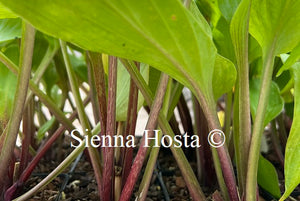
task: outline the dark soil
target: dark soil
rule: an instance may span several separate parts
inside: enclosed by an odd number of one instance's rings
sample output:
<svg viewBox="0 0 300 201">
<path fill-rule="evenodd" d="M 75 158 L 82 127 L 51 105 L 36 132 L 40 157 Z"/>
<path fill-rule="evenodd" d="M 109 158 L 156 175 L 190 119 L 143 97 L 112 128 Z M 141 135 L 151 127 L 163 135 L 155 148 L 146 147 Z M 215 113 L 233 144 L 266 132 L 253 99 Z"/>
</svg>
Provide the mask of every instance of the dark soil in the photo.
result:
<svg viewBox="0 0 300 201">
<path fill-rule="evenodd" d="M 99 200 L 97 186 L 92 167 L 85 154 L 84 153 L 72 174 L 69 173 L 70 168 L 68 168 L 41 191 L 28 201 L 42 200 L 55 201 L 61 200 L 74 201 L 94 201 Z M 191 200 L 185 183 L 170 151 L 162 150 L 159 155 L 159 161 L 157 164 L 160 168 L 156 168 L 152 178 L 147 197 L 147 201 L 160 201 L 167 200 L 166 198 L 168 195 L 171 201 L 187 201 Z M 60 153 L 56 153 L 50 150 L 42 161 L 38 164 L 29 180 L 26 183 L 21 193 L 22 194 L 26 192 L 32 188 L 51 172 L 54 169 L 58 166 L 59 162 L 54 160 L 54 159 L 66 157 L 72 150 L 68 142 Z M 139 181 L 135 187 L 134 192 L 138 191 L 138 187 Z M 131 200 L 135 200 L 135 195 L 133 195 Z M 140 174 L 140 179 L 141 180 L 142 174 Z M 62 184 L 67 181 L 66 185 Z M 67 176 L 70 179 L 66 180 Z"/>
<path fill-rule="evenodd" d="M 70 167 L 67 169 L 49 184 L 43 190 L 39 192 L 28 201 L 42 200 L 55 201 L 61 200 L 74 201 L 90 201 L 99 200 L 97 186 L 92 167 L 85 154 L 83 154 L 72 174 L 69 173 Z M 161 149 L 154 173 L 152 177 L 151 184 L 147 196 L 147 201 L 167 201 L 168 199 L 174 201 L 187 201 L 192 200 L 189 195 L 186 185 L 170 150 L 165 149 Z M 72 150 L 67 142 L 59 153 L 50 150 L 48 154 L 39 164 L 23 189 L 22 194 L 32 188 L 53 170 L 56 168 L 59 163 L 56 159 L 66 157 Z M 275 165 L 277 170 L 281 188 L 283 193 L 284 189 L 283 170 L 271 146 L 270 151 L 266 154 L 264 156 Z M 262 189 L 260 189 L 260 200 L 264 200 L 268 201 L 275 200 L 266 192 Z M 288 200 L 300 200 L 300 195 L 296 193 L 300 191 L 299 186 L 293 195 L 293 199 Z M 215 190 L 203 188 L 207 196 L 211 195 Z M 192 161 L 190 163 L 193 169 L 196 170 L 196 163 Z M 133 192 L 138 192 L 138 185 L 141 181 L 138 181 Z M 131 201 L 135 200 L 136 195 L 133 195 Z M 143 172 L 140 175 L 140 180 Z"/>
</svg>

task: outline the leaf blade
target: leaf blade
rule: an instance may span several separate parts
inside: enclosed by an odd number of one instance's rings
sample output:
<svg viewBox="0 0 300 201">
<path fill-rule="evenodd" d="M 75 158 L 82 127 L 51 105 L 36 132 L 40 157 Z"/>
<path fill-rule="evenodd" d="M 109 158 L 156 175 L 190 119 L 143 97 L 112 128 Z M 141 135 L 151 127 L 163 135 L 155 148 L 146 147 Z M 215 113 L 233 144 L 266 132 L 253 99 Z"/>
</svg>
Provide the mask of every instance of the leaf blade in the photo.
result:
<svg viewBox="0 0 300 201">
<path fill-rule="evenodd" d="M 212 82 L 213 66 L 216 55 L 216 51 L 211 38 L 211 33 L 207 33 L 207 26 L 203 22 L 196 18 L 187 10 L 183 6 L 180 1 L 165 0 L 167 1 L 115 1 L 98 1 L 94 0 L 88 1 L 81 0 L 71 1 L 72 0 L 62 1 L 56 0 L 49 2 L 44 0 L 38 2 L 31 0 L 24 2 L 20 0 L 5 1 L 1 0 L 3 4 L 30 22 L 39 29 L 46 33 L 74 43 L 86 49 L 105 53 L 142 62 L 147 63 L 170 75 L 193 90 L 199 90 L 209 101 L 213 101 L 212 89 L 211 84 L 206 84 Z M 182 29 L 186 30 L 183 35 Z M 162 32 L 156 30 L 167 30 Z M 190 40 L 181 40 L 186 38 Z"/>
<path fill-rule="evenodd" d="M 0 3 L 0 19 L 9 18 L 17 18 L 17 16 L 12 12 L 6 8 Z"/>
<path fill-rule="evenodd" d="M 298 9 L 300 5 L 300 1 L 294 0 L 279 0 L 275 1 L 269 0 L 253 0 L 252 3 L 250 23 L 250 32 L 259 43 L 262 47 L 265 52 L 271 48 L 274 48 L 275 55 L 287 52 L 294 48 L 298 44 L 299 40 L 300 30 L 300 15 Z"/>
<path fill-rule="evenodd" d="M 17 19 L 19 18 L 15 19 L 0 19 L 0 42 L 3 42 L 17 38 L 19 38 L 21 37 L 22 23 L 21 19 Z"/>
<path fill-rule="evenodd" d="M 300 148 L 299 150 L 300 142 L 299 134 L 300 126 L 300 93 L 299 95 L 300 89 L 300 65 L 298 64 L 292 69 L 294 70 L 295 88 L 295 94 L 294 101 L 295 99 L 294 114 L 293 123 L 291 129 L 288 139 L 286 147 L 285 158 L 285 167 L 284 171 L 285 175 L 285 191 L 284 195 L 279 199 L 281 200 L 285 200 L 297 186 L 300 182 Z"/>
<path fill-rule="evenodd" d="M 275 167 L 266 159 L 261 155 L 260 154 L 259 160 L 259 164 L 258 173 L 257 178 L 258 176 L 258 184 L 264 189 L 270 193 L 276 198 L 280 198 L 281 194 L 279 186 L 279 183 L 277 173 Z"/>
<path fill-rule="evenodd" d="M 215 63 L 213 78 L 213 84 L 212 82 L 214 95 L 215 100 L 217 100 L 225 93 L 230 91 L 234 85 L 236 80 L 237 73 L 234 64 L 229 60 L 219 55 L 217 55 Z"/>
</svg>

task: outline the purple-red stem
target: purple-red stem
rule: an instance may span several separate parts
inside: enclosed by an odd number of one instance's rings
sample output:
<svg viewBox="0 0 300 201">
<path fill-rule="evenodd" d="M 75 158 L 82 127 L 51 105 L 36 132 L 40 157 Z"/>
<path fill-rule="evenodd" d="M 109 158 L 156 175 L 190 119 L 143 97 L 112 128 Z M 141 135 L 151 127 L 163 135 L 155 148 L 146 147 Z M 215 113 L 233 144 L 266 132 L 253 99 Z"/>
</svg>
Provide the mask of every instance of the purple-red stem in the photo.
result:
<svg viewBox="0 0 300 201">
<path fill-rule="evenodd" d="M 238 196 L 237 188 L 234 173 L 233 168 L 230 160 L 228 160 L 230 157 L 227 148 L 228 147 L 222 146 L 218 148 L 217 149 L 218 157 L 221 165 L 223 176 L 228 192 L 228 194 L 231 200 L 234 201 L 238 201 L 240 200 Z M 217 141 L 221 141 L 220 136 L 217 136 Z M 219 128 L 217 127 L 211 127 L 214 128 Z"/>
<path fill-rule="evenodd" d="M 106 133 L 107 119 L 107 104 L 106 89 L 105 74 L 103 66 L 102 57 L 101 53 L 88 52 L 88 56 L 90 60 L 95 80 L 95 86 L 97 94 L 99 109 L 99 117 L 101 129 L 101 133 L 104 134 Z"/>
<path fill-rule="evenodd" d="M 38 163 L 45 154 L 51 147 L 52 145 L 62 133 L 66 130 L 66 126 L 62 125 L 62 126 L 58 128 L 55 132 L 49 139 L 32 160 L 21 174 L 18 180 L 6 191 L 5 196 L 8 200 L 11 200 L 18 189 L 19 188 L 23 186 L 23 185 L 27 180 L 30 176 L 34 169 L 37 165 Z M 74 120 L 78 113 L 76 109 L 71 115 L 69 118 L 70 121 Z M 84 105 L 88 105 L 87 104 L 89 101 L 89 97 L 87 97 L 84 101 Z"/>
<path fill-rule="evenodd" d="M 15 93 L 13 104 L 13 108 L 11 114 L 14 114 L 10 118 L 10 120 L 7 126 L 7 134 L 5 137 L 4 143 L 0 153 L 0 179 L 1 177 L 0 184 L 0 193 L 2 194 L 4 188 L 2 187 L 7 184 L 7 179 L 4 178 L 7 176 L 8 167 L 11 163 L 14 156 L 14 150 L 16 142 L 20 124 L 22 119 L 22 114 L 24 110 L 30 77 L 32 62 L 33 51 L 34 47 L 35 33 L 35 29 L 30 25 L 24 22 L 22 30 L 22 39 L 20 51 L 20 70 L 18 75 L 16 92 Z"/>
<path fill-rule="evenodd" d="M 190 192 L 191 197 L 196 201 L 202 201 L 206 200 L 206 199 L 196 178 L 191 167 L 188 162 L 182 150 L 180 149 L 175 148 L 171 146 L 171 150 L 178 165 L 186 182 L 188 188 Z M 145 81 L 141 75 L 134 67 L 135 66 L 131 63 L 123 59 L 121 59 L 122 62 L 130 74 L 132 78 L 135 82 L 139 89 L 143 95 L 147 104 L 152 106 L 153 100 L 152 93 L 150 89 Z M 159 113 L 158 121 L 159 125 L 162 130 L 163 133 L 170 133 L 171 135 L 175 135 L 171 128 L 167 120 L 163 115 L 162 113 Z"/>
<path fill-rule="evenodd" d="M 148 149 L 145 145 L 145 134 L 141 140 L 140 147 L 134 161 L 130 172 L 123 189 L 119 200 L 126 201 L 130 200 L 133 190 L 135 184 L 141 171 L 146 155 Z M 153 103 L 151 107 L 150 113 L 147 124 L 145 130 L 150 130 L 150 135 L 149 133 L 148 138 L 153 137 L 154 133 L 154 131 L 153 131 L 156 127 L 157 126 L 157 122 L 160 111 L 164 97 L 164 96 L 168 81 L 168 77 L 166 74 L 162 74 L 161 77 L 159 87 L 157 92 Z"/>
<path fill-rule="evenodd" d="M 23 120 L 23 131 L 24 137 L 22 141 L 22 148 L 20 164 L 18 173 L 16 174 L 19 175 L 21 174 L 26 167 L 28 163 L 29 159 L 29 147 L 31 143 L 32 138 L 34 133 L 33 114 L 33 102 L 31 98 L 31 101 L 29 101 L 27 106 L 24 111 Z"/>
<path fill-rule="evenodd" d="M 181 94 L 178 102 L 177 106 L 179 113 L 180 119 L 185 133 L 186 133 L 191 136 L 192 135 L 194 134 L 193 126 L 192 121 L 188 107 L 185 99 L 183 95 L 184 94 Z M 188 159 L 191 159 L 195 154 L 195 150 L 189 147 L 183 147 L 184 152 Z M 189 142 L 190 144 L 190 140 L 189 138 Z"/>
<path fill-rule="evenodd" d="M 177 105 L 181 121 L 185 132 L 186 132 L 190 135 L 193 135 L 193 127 L 191 118 L 187 104 L 183 95 L 182 93 L 177 104 Z"/>
<path fill-rule="evenodd" d="M 109 56 L 109 69 L 108 92 L 108 97 L 107 118 L 106 135 L 113 137 L 115 133 L 116 127 L 116 99 L 117 77 L 117 58 L 112 56 Z M 114 200 L 112 192 L 114 180 L 114 148 L 112 147 L 105 147 L 104 156 L 104 160 L 103 183 L 103 191 L 102 195 L 103 201 L 110 201 Z"/>
<path fill-rule="evenodd" d="M 129 100 L 128 105 L 127 118 L 125 132 L 125 137 L 128 135 L 133 135 L 135 134 L 135 130 L 137 118 L 137 114 L 138 94 L 138 89 L 133 80 L 131 79 L 130 83 Z M 123 187 L 129 174 L 131 167 L 133 159 L 133 149 L 132 147 L 128 147 L 124 149 L 124 155 L 122 179 L 122 187 Z M 139 69 L 139 65 L 137 65 L 138 70 Z"/>
<path fill-rule="evenodd" d="M 196 149 L 199 153 L 200 167 L 198 167 L 198 175 L 201 179 L 200 180 L 204 185 L 208 186 L 212 186 L 214 183 L 216 176 L 215 178 L 215 173 L 213 163 L 212 155 L 209 144 L 208 144 L 207 140 L 207 136 L 209 132 L 208 126 L 207 125 L 207 121 L 201 108 L 199 103 L 195 97 L 194 97 L 195 125 L 196 132 L 200 139 L 201 143 L 201 147 Z"/>
</svg>

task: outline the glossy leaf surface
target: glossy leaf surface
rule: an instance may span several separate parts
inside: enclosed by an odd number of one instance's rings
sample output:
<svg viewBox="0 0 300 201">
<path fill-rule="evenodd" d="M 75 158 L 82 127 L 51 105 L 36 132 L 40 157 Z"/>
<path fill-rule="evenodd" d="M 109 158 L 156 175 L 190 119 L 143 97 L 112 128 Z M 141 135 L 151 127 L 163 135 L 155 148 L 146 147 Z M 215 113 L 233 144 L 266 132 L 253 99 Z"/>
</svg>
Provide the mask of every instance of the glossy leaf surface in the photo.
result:
<svg viewBox="0 0 300 201">
<path fill-rule="evenodd" d="M 275 55 L 287 52 L 291 50 L 297 45 L 300 40 L 300 14 L 299 9 L 300 5 L 300 1 L 296 0 L 253 0 L 251 7 L 250 32 L 266 52 L 272 49 Z"/>
<path fill-rule="evenodd" d="M 237 73 L 234 64 L 229 60 L 219 55 L 218 55 L 216 59 L 214 70 L 213 79 L 213 89 L 215 100 L 219 98 L 225 93 L 230 91 L 234 85 L 236 80 Z"/>
<path fill-rule="evenodd" d="M 230 25 L 230 23 L 226 21 L 224 17 L 221 17 L 218 22 L 216 27 L 213 30 L 213 38 L 219 54 L 226 58 L 235 63 L 235 55 L 233 45 L 231 38 L 229 29 Z"/>
<path fill-rule="evenodd" d="M 1 93 L 0 100 L 0 119 L 4 117 L 9 117 L 11 112 L 14 98 L 15 90 L 16 90 L 17 78 L 7 67 L 0 62 L 0 95 Z M 18 63 L 19 55 L 19 48 L 14 44 L 7 47 L 7 49 L 2 53 L 5 55 L 9 58 L 15 63 L 17 64 Z"/>
<path fill-rule="evenodd" d="M 20 38 L 21 36 L 22 23 L 21 19 L 17 18 L 15 19 L 0 19 L 0 42 L 3 42 L 17 38 Z"/>
<path fill-rule="evenodd" d="M 119 1 L 93 0 L 89 1 L 79 0 L 68 0 L 64 1 L 56 0 L 50 1 L 42 0 L 38 1 L 30 0 L 26 1 L 20 0 L 14 0 L 8 1 L 2 0 L 0 1 L 13 11 L 27 20 L 38 29 L 48 34 L 76 44 L 86 49 L 105 53 L 138 61 L 149 64 L 170 75 L 191 89 L 199 95 L 201 93 L 208 102 L 213 102 L 212 85 L 213 67 L 216 54 L 216 50 L 212 41 L 210 32 L 207 24 L 195 17 L 191 12 L 184 8 L 180 1 L 169 0 L 161 1 L 157 0 L 151 1 Z"/>
<path fill-rule="evenodd" d="M 204 0 L 196 0 L 196 3 L 200 11 L 207 21 L 214 26 L 216 25 L 218 21 L 221 16 L 221 13 L 218 7 L 218 1 Z"/>
<path fill-rule="evenodd" d="M 279 187 L 279 183 L 277 173 L 275 167 L 266 159 L 262 156 L 260 154 L 258 168 L 258 173 L 257 177 L 258 183 L 263 189 L 267 191 L 273 196 L 278 199 L 280 198 L 281 194 Z"/>
<path fill-rule="evenodd" d="M 292 51 L 290 54 L 290 55 L 287 60 L 286 60 L 284 64 L 279 70 L 276 75 L 277 76 L 281 75 L 283 71 L 288 70 L 293 64 L 299 60 L 300 56 L 300 42 Z"/>
<path fill-rule="evenodd" d="M 16 18 L 17 16 L 6 8 L 0 3 L 0 19 L 9 18 Z"/>
<path fill-rule="evenodd" d="M 299 150 L 300 144 L 300 108 L 300 67 L 299 63 L 293 68 L 294 70 L 295 87 L 294 102 L 295 100 L 294 113 L 293 122 L 286 146 L 285 159 L 285 192 L 281 199 L 279 200 L 285 200 L 297 186 L 300 182 L 300 148 Z"/>
</svg>

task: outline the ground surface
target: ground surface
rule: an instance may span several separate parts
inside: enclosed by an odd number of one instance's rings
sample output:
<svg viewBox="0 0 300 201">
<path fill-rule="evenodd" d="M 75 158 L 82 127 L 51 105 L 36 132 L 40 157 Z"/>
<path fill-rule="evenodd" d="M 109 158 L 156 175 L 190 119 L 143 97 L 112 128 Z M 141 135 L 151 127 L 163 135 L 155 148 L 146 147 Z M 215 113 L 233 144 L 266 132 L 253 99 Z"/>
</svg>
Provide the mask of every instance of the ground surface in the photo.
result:
<svg viewBox="0 0 300 201">
<path fill-rule="evenodd" d="M 86 156 L 83 153 L 83 155 L 78 163 L 75 167 L 74 172 L 70 175 L 70 167 L 62 174 L 49 184 L 48 184 L 44 190 L 38 193 L 28 201 L 44 200 L 53 201 L 63 200 L 72 201 L 90 201 L 99 200 L 96 183 L 92 167 Z M 162 148 L 159 155 L 159 160 L 152 178 L 151 184 L 147 196 L 147 201 L 167 201 L 168 199 L 174 201 L 187 201 L 192 200 L 190 197 L 185 183 L 170 151 Z M 59 153 L 52 151 L 48 153 L 35 170 L 33 174 L 27 182 L 22 192 L 23 193 L 27 191 L 33 187 L 52 171 L 58 164 L 57 159 L 66 157 L 72 150 L 67 142 Z M 283 193 L 284 187 L 283 170 L 271 146 L 270 149 L 263 155 L 276 166 L 280 183 L 280 187 Z M 260 189 L 261 196 L 260 200 L 274 200 L 264 190 Z M 294 192 L 292 201 L 296 200 L 300 200 L 300 189 L 298 188 Z M 207 189 L 203 188 L 207 196 L 211 195 L 216 189 Z M 196 166 L 195 162 L 191 161 L 191 165 L 194 170 L 196 170 Z M 141 178 L 135 187 L 134 193 L 138 191 L 138 183 L 140 182 Z M 136 195 L 133 195 L 131 201 L 135 200 Z M 267 144 L 269 140 L 267 135 Z"/>
<path fill-rule="evenodd" d="M 49 184 L 48 184 L 44 190 L 38 193 L 28 201 L 43 200 L 54 201 L 58 200 L 77 201 L 90 201 L 99 200 L 97 187 L 92 167 L 86 156 L 84 154 L 74 169 L 73 174 L 68 174 L 71 168 L 69 168 L 62 174 Z M 187 188 L 178 168 L 170 152 L 165 150 L 159 154 L 159 162 L 156 164 L 160 166 L 156 169 L 153 175 L 151 183 L 147 197 L 147 201 L 160 201 L 167 200 L 165 197 L 169 196 L 170 200 L 177 201 L 185 201 L 191 200 Z M 24 193 L 33 187 L 45 177 L 59 164 L 55 161 L 58 157 L 58 153 L 49 152 L 46 157 L 46 158 L 41 161 L 28 181 L 27 181 L 22 193 Z M 62 157 L 66 156 L 71 150 L 66 146 L 59 154 Z M 138 191 L 138 185 L 136 185 L 134 192 Z M 133 195 L 131 200 L 135 200 L 135 195 Z M 69 181 L 65 179 L 70 175 Z M 60 193 L 60 199 L 57 198 Z M 139 180 L 141 180 L 141 174 Z"/>
</svg>

